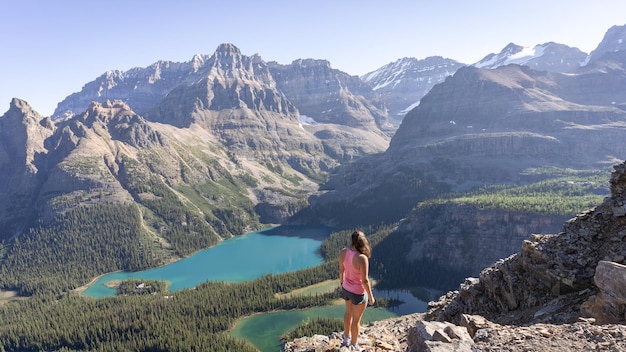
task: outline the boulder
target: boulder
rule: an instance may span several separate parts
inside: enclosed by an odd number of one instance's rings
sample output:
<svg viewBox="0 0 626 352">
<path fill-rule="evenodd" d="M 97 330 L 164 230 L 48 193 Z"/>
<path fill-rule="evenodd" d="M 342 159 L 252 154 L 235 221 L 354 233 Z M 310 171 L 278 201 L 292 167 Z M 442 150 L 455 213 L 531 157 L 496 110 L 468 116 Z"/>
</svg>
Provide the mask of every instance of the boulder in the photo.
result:
<svg viewBox="0 0 626 352">
<path fill-rule="evenodd" d="M 466 328 L 446 322 L 439 322 L 417 321 L 415 328 L 410 330 L 408 336 L 408 351 L 428 351 L 433 352 L 456 351 L 472 351 L 473 340 Z"/>
<path fill-rule="evenodd" d="M 581 309 L 584 315 L 595 318 L 596 324 L 622 324 L 626 323 L 626 266 L 618 263 L 606 261 L 600 261 L 596 269 L 594 281 L 599 290 L 598 294 L 592 297 L 582 305 Z"/>
</svg>

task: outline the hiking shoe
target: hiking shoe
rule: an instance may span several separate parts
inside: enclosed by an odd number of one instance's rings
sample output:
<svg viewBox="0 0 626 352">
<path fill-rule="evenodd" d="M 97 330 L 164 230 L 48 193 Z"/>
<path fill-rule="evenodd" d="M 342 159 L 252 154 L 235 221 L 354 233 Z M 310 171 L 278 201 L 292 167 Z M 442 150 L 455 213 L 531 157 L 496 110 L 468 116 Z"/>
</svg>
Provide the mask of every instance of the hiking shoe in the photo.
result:
<svg viewBox="0 0 626 352">
<path fill-rule="evenodd" d="M 341 344 L 341 347 L 348 346 L 348 348 L 351 344 L 351 342 L 350 338 L 344 335 L 343 336 L 343 340 Z"/>
<path fill-rule="evenodd" d="M 355 345 L 350 345 L 350 347 L 349 347 L 351 351 L 365 351 L 365 348 L 362 347 L 357 344 Z"/>
</svg>

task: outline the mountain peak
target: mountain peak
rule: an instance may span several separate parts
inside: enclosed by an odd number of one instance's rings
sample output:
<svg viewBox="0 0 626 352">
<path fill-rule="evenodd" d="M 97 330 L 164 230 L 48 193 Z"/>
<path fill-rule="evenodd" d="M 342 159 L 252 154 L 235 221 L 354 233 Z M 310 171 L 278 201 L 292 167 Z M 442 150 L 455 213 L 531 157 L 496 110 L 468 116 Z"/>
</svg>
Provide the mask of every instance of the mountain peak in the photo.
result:
<svg viewBox="0 0 626 352">
<path fill-rule="evenodd" d="M 7 168 L 7 165 L 15 165 L 22 164 L 30 172 L 36 173 L 38 169 L 35 165 L 35 156 L 39 153 L 45 153 L 47 152 L 44 146 L 44 140 L 54 131 L 54 126 L 49 118 L 44 118 L 38 113 L 25 101 L 17 98 L 13 98 L 10 104 L 10 108 L 4 115 L 0 116 L 0 169 Z"/>
<path fill-rule="evenodd" d="M 406 113 L 418 105 L 420 100 L 434 85 L 442 82 L 463 65 L 457 61 L 439 56 L 430 56 L 423 59 L 419 59 L 411 57 L 405 57 L 383 66 L 376 70 L 361 76 L 362 81 L 366 83 L 384 99 L 386 108 L 391 118 L 393 118 L 399 123 Z"/>
<path fill-rule="evenodd" d="M 512 42 L 507 45 L 504 48 L 500 53 L 509 53 L 514 54 L 520 52 L 520 51 L 525 48 Z"/>
<path fill-rule="evenodd" d="M 622 50 L 626 50 L 626 25 L 618 26 L 617 25 L 612 27 L 607 31 L 598 47 L 590 53 L 587 62 L 595 61 L 608 52 L 613 52 Z"/>
<path fill-rule="evenodd" d="M 502 66 L 513 64 L 528 66 L 536 70 L 555 72 L 572 72 L 579 68 L 585 59 L 587 54 L 575 48 L 552 42 L 542 44 L 538 44 L 533 47 L 526 47 L 511 43 L 506 46 L 497 54 L 491 53 L 478 62 L 471 65 L 479 68 L 492 69 Z"/>
<path fill-rule="evenodd" d="M 9 110 L 2 116 L 0 116 L 0 119 L 12 116 L 26 120 L 31 120 L 35 122 L 42 121 L 43 117 L 31 107 L 29 103 L 24 100 L 17 98 L 13 98 L 10 104 Z"/>
<path fill-rule="evenodd" d="M 218 52 L 230 52 L 234 53 L 241 54 L 241 53 L 240 49 L 233 44 L 231 43 L 221 43 L 216 50 L 216 54 Z"/>
<path fill-rule="evenodd" d="M 241 57 L 242 55 L 240 49 L 233 44 L 229 43 L 223 43 L 218 46 L 214 54 L 214 57 L 221 59 L 228 59 L 230 62 L 233 58 L 237 57 Z"/>
<path fill-rule="evenodd" d="M 32 107 L 24 100 L 17 98 L 13 98 L 11 102 L 10 103 L 10 110 L 8 111 L 14 111 L 16 110 L 25 114 L 29 114 L 28 113 L 33 111 Z"/>
<path fill-rule="evenodd" d="M 219 45 L 215 52 L 211 57 L 208 64 L 211 69 L 212 74 L 217 76 L 246 77 L 250 79 L 254 75 L 254 71 L 252 68 L 251 60 L 249 57 L 242 55 L 241 50 L 234 45 L 229 43 L 225 43 Z"/>
<path fill-rule="evenodd" d="M 301 59 L 293 60 L 292 63 L 293 66 L 305 68 L 308 67 L 322 67 L 326 68 L 331 69 L 331 64 L 328 60 L 320 59 L 313 59 L 310 58 L 306 59 Z"/>
</svg>

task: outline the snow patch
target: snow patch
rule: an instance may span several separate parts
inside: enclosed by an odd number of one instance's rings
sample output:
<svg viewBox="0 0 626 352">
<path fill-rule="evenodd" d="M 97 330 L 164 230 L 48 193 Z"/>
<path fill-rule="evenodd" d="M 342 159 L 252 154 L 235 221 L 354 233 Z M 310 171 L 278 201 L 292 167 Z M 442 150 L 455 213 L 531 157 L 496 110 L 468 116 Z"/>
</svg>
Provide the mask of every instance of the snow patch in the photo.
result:
<svg viewBox="0 0 626 352">
<path fill-rule="evenodd" d="M 516 64 L 523 65 L 534 59 L 536 59 L 544 55 L 546 47 L 542 45 L 537 45 L 532 48 L 528 47 L 524 47 L 518 52 L 510 55 L 510 51 L 502 52 L 499 55 L 493 54 L 484 60 L 474 64 L 475 67 L 480 68 L 495 68 L 511 64 Z"/>
<path fill-rule="evenodd" d="M 308 116 L 304 115 L 300 115 L 299 123 L 299 127 L 303 129 L 304 129 L 303 125 L 315 125 L 319 123 L 314 119 Z"/>
<path fill-rule="evenodd" d="M 519 52 L 508 57 L 504 64 L 521 64 L 540 57 L 544 54 L 545 50 L 545 46 L 537 45 L 533 48 L 525 47 Z"/>
<path fill-rule="evenodd" d="M 421 101 L 417 101 L 409 106 L 398 113 L 398 115 L 404 115 L 406 114 L 413 109 L 418 106 L 419 106 L 420 102 Z"/>
</svg>

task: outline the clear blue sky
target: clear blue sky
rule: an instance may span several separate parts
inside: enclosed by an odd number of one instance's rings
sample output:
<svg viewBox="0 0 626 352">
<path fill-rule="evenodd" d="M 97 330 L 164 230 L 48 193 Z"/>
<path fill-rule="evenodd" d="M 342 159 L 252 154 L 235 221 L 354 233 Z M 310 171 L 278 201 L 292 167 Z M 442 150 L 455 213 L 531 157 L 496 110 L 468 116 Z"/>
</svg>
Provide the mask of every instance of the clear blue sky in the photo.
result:
<svg viewBox="0 0 626 352">
<path fill-rule="evenodd" d="M 519 1 L 497 0 L 388 0 L 384 1 L 356 0 L 264 0 L 213 1 L 209 0 L 103 0 L 0 0 L 0 116 L 6 112 L 13 96 L 24 99 L 43 115 L 50 115 L 60 101 L 106 71 L 112 69 L 127 70 L 134 67 L 145 67 L 159 60 L 182 62 L 190 60 L 194 54 L 212 54 L 220 43 L 233 43 L 246 55 L 259 54 L 265 60 L 287 64 L 298 58 L 328 59 L 333 67 L 354 75 L 362 75 L 403 57 L 423 58 L 438 55 L 468 63 L 476 62 L 489 53 L 498 52 L 511 41 L 525 47 L 552 41 L 578 48 L 587 53 L 595 49 L 610 26 L 626 24 L 626 0 L 531 0 Z"/>
</svg>

